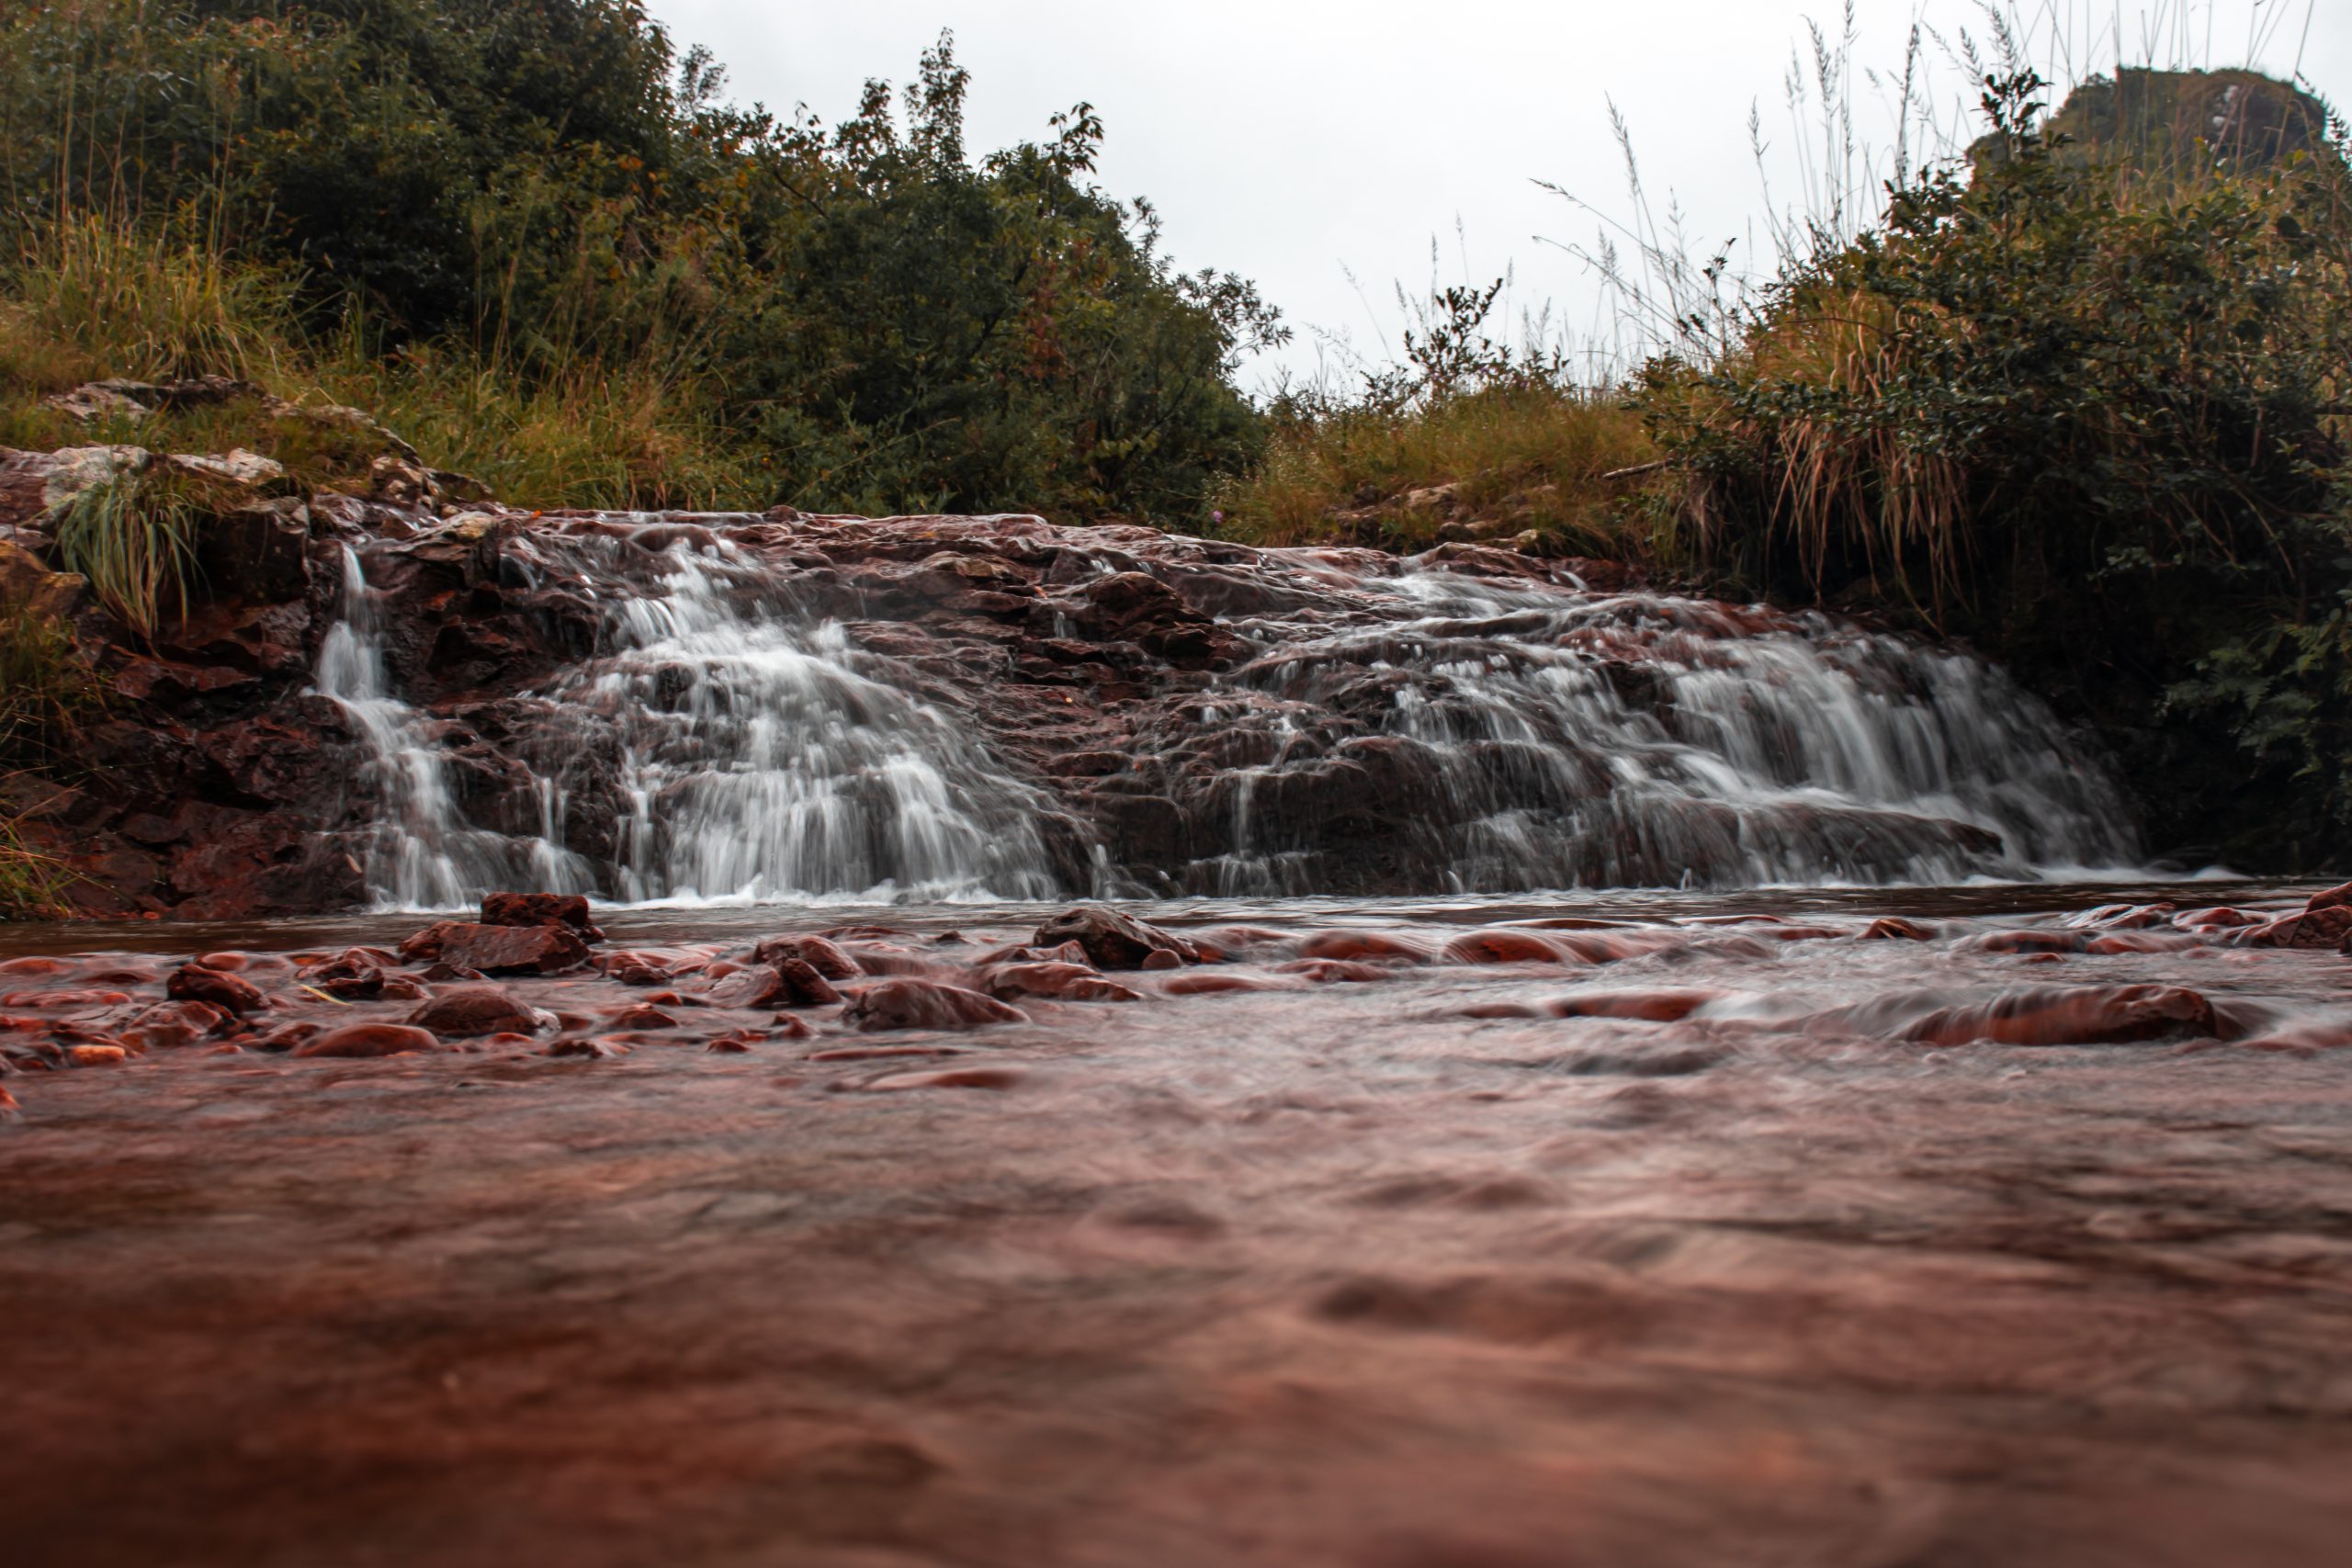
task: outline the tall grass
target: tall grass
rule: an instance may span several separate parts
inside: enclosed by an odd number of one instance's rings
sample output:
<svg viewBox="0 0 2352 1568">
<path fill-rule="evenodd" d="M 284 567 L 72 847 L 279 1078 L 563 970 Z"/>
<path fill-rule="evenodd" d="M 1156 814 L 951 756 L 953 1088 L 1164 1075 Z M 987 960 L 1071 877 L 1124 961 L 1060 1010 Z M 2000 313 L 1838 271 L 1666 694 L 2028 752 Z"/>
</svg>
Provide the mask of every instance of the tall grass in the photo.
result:
<svg viewBox="0 0 2352 1568">
<path fill-rule="evenodd" d="M 1544 536 L 1556 548 L 1578 554 L 1638 554 L 1637 518 L 1624 484 L 1606 476 L 1648 463 L 1655 454 L 1640 418 L 1611 395 L 1555 383 L 1534 381 L 1482 388 L 1398 409 L 1360 405 L 1322 412 L 1278 424 L 1261 464 L 1218 492 L 1223 535 L 1250 542 L 1290 545 L 1349 536 L 1351 525 L 1339 517 L 1434 486 L 1453 486 L 1453 512 L 1490 515 Z M 1382 513 L 1374 534 L 1354 526 L 1355 541 L 1413 549 L 1431 543 L 1444 515 L 1392 507 Z"/>
<path fill-rule="evenodd" d="M 122 475 L 77 493 L 51 521 L 57 558 L 65 570 L 84 575 L 100 604 L 151 643 L 168 617 L 185 614 L 197 577 L 196 537 L 203 512 L 185 486 L 149 475 Z"/>
</svg>

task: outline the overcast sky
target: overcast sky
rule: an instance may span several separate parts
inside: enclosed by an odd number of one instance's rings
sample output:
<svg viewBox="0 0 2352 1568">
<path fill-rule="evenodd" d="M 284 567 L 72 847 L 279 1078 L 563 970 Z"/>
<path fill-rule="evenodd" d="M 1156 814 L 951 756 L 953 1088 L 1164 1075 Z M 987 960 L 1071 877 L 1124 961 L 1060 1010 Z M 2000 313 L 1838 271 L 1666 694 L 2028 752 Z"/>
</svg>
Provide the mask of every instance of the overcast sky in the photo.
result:
<svg viewBox="0 0 2352 1568">
<path fill-rule="evenodd" d="M 1401 320 L 1393 285 L 1426 291 L 1435 236 L 1441 282 L 1487 281 L 1511 268 L 1521 309 L 1552 302 L 1582 340 L 1600 317 L 1598 284 L 1566 244 L 1590 250 L 1600 221 L 1533 183 L 1553 181 L 1617 219 L 1630 213 L 1609 104 L 1624 115 L 1657 211 L 1671 194 L 1687 212 L 1694 251 L 1735 238 L 1769 251 L 1762 181 L 1748 151 L 1750 108 L 1760 111 L 1775 200 L 1786 207 L 1804 177 L 1783 85 L 1810 18 L 1839 30 L 1838 0 L 1192 0 L 1182 6 L 1082 0 L 650 0 L 680 45 L 707 44 L 729 70 L 729 96 L 844 119 L 872 75 L 902 85 L 943 28 L 973 76 L 967 138 L 974 153 L 1046 134 L 1046 117 L 1082 99 L 1093 103 L 1108 128 L 1099 179 L 1112 196 L 1148 196 L 1164 215 L 1169 249 L 1187 270 L 1208 265 L 1252 277 L 1299 331 L 1298 342 L 1250 375 L 1314 372 L 1319 327 L 1374 356 L 1392 348 Z M 2066 81 L 2115 63 L 2119 29 L 2127 63 L 2240 65 L 2301 71 L 2323 91 L 2352 103 L 2352 0 L 2041 0 L 2016 7 L 2043 73 Z M 1856 133 L 1883 153 L 1893 142 L 1893 102 L 1915 16 L 1957 48 L 1962 28 L 1986 39 L 1982 9 L 1968 0 L 1856 0 Z M 1931 42 L 1929 98 L 1948 124 L 1968 82 Z"/>
</svg>

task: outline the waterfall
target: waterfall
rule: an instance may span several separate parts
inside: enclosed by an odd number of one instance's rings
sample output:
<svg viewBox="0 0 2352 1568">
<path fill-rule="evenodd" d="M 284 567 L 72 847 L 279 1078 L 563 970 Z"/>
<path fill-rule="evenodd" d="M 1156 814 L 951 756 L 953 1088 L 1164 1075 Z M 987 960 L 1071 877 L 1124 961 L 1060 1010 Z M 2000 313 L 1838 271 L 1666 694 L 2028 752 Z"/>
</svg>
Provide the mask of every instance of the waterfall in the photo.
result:
<svg viewBox="0 0 2352 1568">
<path fill-rule="evenodd" d="M 722 528 L 605 515 L 520 533 L 503 544 L 502 573 L 588 608 L 595 646 L 529 690 L 413 707 L 389 675 L 382 610 L 358 554 L 345 550 L 343 615 L 321 647 L 315 689 L 339 704 L 360 744 L 353 795 L 368 888 L 382 906 L 448 908 L 504 886 L 585 892 L 619 903 L 750 901 L 820 897 L 1046 897 L 1089 889 L 1218 896 L 1511 891 L 1577 886 L 1938 882 L 2126 865 L 2136 852 L 2121 796 L 2043 705 L 1973 656 L 1835 620 L 1649 592 L 1593 593 L 1574 581 L 1469 575 L 1442 562 L 1311 551 L 1241 551 L 1172 539 L 1150 560 L 1075 546 L 1028 554 L 1035 607 L 1000 666 L 961 644 L 927 659 L 922 618 L 884 628 L 910 662 L 876 652 L 857 601 L 807 553 L 779 560 L 773 529 L 742 544 Z M 1163 581 L 1235 608 L 1215 623 L 1227 650 L 1214 669 L 1104 704 L 1125 764 L 1114 777 L 1063 777 L 1051 750 L 984 697 L 1033 638 L 1120 637 L 1088 620 L 1087 584 L 1157 565 Z M 1137 807 L 1186 846 L 1171 859 L 1114 830 Z"/>
</svg>

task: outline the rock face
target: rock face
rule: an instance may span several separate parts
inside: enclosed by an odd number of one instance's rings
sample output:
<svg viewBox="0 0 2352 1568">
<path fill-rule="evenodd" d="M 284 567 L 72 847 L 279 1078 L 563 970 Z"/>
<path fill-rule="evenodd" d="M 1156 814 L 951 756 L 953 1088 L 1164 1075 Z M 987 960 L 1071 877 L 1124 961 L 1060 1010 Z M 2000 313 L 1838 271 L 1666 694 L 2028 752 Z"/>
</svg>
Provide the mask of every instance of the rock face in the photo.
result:
<svg viewBox="0 0 2352 1568">
<path fill-rule="evenodd" d="M 447 964 L 485 974 L 573 964 L 597 935 L 582 898 L 918 890 L 1040 897 L 1418 891 L 1804 878 L 1923 879 L 2055 860 L 2109 864 L 2129 858 L 2124 810 L 2095 770 L 2069 762 L 2048 715 L 1973 661 L 1823 621 L 1644 593 L 1591 568 L 1458 541 L 1409 559 L 1361 549 L 1264 551 L 1123 526 L 1060 528 L 1032 517 L 854 519 L 795 514 L 628 515 L 509 510 L 391 450 L 368 495 L 297 495 L 234 454 L 201 462 L 250 497 L 206 524 L 204 596 L 149 647 L 124 634 L 47 562 L 49 507 L 110 475 L 172 459 L 124 446 L 0 457 L 1 579 L 69 605 L 116 698 L 82 743 L 89 772 L 68 788 L 20 778 L 0 787 L 33 845 L 68 860 L 85 909 L 223 919 L 334 910 L 379 900 L 450 908 L 498 888 L 539 889 L 487 909 Z M 1181 946 L 1110 924 L 1079 940 L 1100 965 L 1189 961 Z M 128 384 L 98 390 L 148 406 L 252 389 Z M 833 982 L 853 977 L 798 938 L 795 956 Z M 1923 756 L 1975 772 L 1923 773 Z M 1964 818 L 1912 805 L 1960 799 Z"/>
</svg>

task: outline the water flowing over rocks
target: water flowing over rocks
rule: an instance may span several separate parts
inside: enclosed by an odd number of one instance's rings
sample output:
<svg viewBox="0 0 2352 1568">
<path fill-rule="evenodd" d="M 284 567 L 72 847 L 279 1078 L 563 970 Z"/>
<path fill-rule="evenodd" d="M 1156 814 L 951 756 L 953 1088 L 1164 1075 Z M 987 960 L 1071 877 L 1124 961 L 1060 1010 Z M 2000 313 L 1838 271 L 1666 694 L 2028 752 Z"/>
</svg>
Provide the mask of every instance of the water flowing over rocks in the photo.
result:
<svg viewBox="0 0 2352 1568">
<path fill-rule="evenodd" d="M 1555 1562 L 1565 1540 L 1596 1562 L 1675 1568 L 1733 1562 L 2290 1564 L 2329 1561 L 2351 1523 L 2352 955 L 2292 939 L 2352 894 L 2204 884 L 2101 901 L 2039 888 L 1085 905 L 612 910 L 588 964 L 482 981 L 447 976 L 448 928 L 588 942 L 560 909 L 492 898 L 422 945 L 407 915 L 219 930 L 134 928 L 187 957 L 88 950 L 122 927 L 32 931 L 0 965 L 0 1309 L 13 1320 L 9 1397 L 38 1418 L 41 1482 L 11 1500 L 15 1562 L 275 1563 L 510 1562 L 514 1545 L 583 1568 L 656 1562 L 1323 1565 Z M 832 998 L 782 995 L 801 970 Z"/>
<path fill-rule="evenodd" d="M 1059 528 L 1032 517 L 858 519 L 797 515 L 542 513 L 322 495 L 272 504 L 267 570 L 228 575 L 151 649 L 118 638 L 107 656 L 118 706 L 88 737 L 94 777 L 32 801 L 27 829 L 88 879 L 74 895 L 94 908 L 218 918 L 367 907 L 456 909 L 503 890 L 683 904 L 872 895 L 1017 897 L 1476 892 L 1574 886 L 1934 882 L 2129 863 L 2136 852 L 2122 798 L 2040 705 L 1969 655 L 1833 620 L 1645 592 L 1565 563 L 1458 542 L 1410 558 L 1356 549 L 1261 550 L 1125 527 Z M 48 493 L 62 470 L 17 454 L 17 494 Z M 0 528 L 37 550 L 40 512 L 20 508 Z"/>
</svg>

